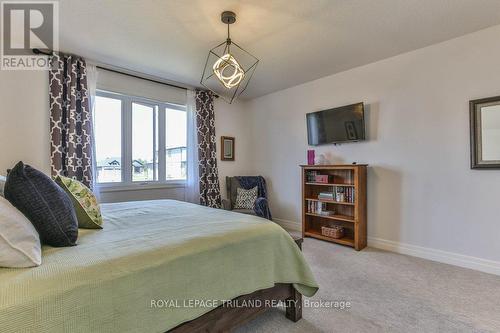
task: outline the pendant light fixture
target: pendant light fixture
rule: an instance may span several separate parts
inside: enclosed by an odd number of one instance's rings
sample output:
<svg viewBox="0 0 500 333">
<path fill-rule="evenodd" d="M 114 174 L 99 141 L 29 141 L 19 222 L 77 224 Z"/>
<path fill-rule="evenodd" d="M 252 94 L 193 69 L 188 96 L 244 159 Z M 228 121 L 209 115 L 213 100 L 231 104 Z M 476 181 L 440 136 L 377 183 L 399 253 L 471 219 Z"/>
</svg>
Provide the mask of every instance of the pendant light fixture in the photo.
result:
<svg viewBox="0 0 500 333">
<path fill-rule="evenodd" d="M 246 89 L 259 61 L 258 59 L 231 40 L 230 35 L 230 25 L 236 22 L 236 13 L 229 11 L 224 11 L 221 15 L 221 21 L 227 25 L 227 39 L 209 51 L 201 80 L 201 84 L 230 103 L 234 100 Z"/>
</svg>

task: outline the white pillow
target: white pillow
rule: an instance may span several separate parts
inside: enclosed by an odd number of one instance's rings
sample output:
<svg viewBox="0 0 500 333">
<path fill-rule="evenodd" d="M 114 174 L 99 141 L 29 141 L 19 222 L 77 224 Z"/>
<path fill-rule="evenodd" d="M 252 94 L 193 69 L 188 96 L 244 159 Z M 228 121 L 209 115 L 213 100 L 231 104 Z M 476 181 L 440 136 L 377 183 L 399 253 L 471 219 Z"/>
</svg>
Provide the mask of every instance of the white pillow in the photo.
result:
<svg viewBox="0 0 500 333">
<path fill-rule="evenodd" d="M 6 177 L 0 175 L 0 196 L 4 197 L 4 188 L 6 180 Z"/>
<path fill-rule="evenodd" d="M 41 263 L 41 246 L 38 233 L 29 220 L 8 201 L 4 198 L 0 196 L 0 267 L 6 267 L 15 268 L 39 266 Z"/>
</svg>

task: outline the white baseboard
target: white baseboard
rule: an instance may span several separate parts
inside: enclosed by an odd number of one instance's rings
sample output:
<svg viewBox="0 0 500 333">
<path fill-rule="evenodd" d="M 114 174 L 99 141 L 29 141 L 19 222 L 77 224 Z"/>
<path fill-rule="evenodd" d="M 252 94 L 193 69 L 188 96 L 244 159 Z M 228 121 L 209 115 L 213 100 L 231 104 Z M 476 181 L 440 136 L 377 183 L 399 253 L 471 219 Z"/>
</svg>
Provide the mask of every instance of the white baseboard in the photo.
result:
<svg viewBox="0 0 500 333">
<path fill-rule="evenodd" d="M 500 262 L 491 260 L 449 252 L 440 250 L 392 241 L 373 237 L 368 237 L 368 246 L 375 248 L 397 253 L 408 255 L 425 259 L 475 270 L 497 275 L 500 275 Z M 287 230 L 294 231 L 301 231 L 301 223 L 284 219 L 274 218 L 273 220 Z"/>
<path fill-rule="evenodd" d="M 425 247 L 397 242 L 373 237 L 368 237 L 368 246 L 389 251 L 408 255 L 430 260 L 462 267 L 497 275 L 500 275 L 500 262 L 486 259 L 449 252 Z"/>
<path fill-rule="evenodd" d="M 275 222 L 281 226 L 285 229 L 291 231 L 301 232 L 302 228 L 302 227 L 301 223 L 293 221 L 282 219 L 277 218 L 273 218 L 274 223 Z"/>
</svg>

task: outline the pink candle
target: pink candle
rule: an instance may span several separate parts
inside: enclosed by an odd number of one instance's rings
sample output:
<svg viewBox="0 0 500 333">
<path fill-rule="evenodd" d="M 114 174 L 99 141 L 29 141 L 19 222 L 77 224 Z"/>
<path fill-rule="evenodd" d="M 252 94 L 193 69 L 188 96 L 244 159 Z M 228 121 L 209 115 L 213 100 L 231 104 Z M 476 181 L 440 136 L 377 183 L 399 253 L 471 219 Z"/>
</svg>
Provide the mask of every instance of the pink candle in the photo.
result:
<svg viewBox="0 0 500 333">
<path fill-rule="evenodd" d="M 308 150 L 307 153 L 307 157 L 308 165 L 314 165 L 315 159 L 315 150 Z"/>
</svg>

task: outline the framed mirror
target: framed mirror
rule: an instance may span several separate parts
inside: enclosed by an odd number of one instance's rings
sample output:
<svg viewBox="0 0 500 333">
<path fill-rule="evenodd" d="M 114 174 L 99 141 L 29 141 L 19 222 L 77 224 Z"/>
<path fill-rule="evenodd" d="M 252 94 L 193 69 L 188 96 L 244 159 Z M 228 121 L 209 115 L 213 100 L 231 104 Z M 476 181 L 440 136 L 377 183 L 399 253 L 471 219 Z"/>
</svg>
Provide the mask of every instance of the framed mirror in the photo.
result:
<svg viewBox="0 0 500 333">
<path fill-rule="evenodd" d="M 500 169 L 500 96 L 475 100 L 470 101 L 470 133 L 471 155 L 471 168 L 476 169 L 481 168 Z"/>
<path fill-rule="evenodd" d="M 224 161 L 234 161 L 235 159 L 235 138 L 233 137 L 221 136 L 221 148 L 222 146 L 221 153 L 221 160 Z"/>
</svg>

